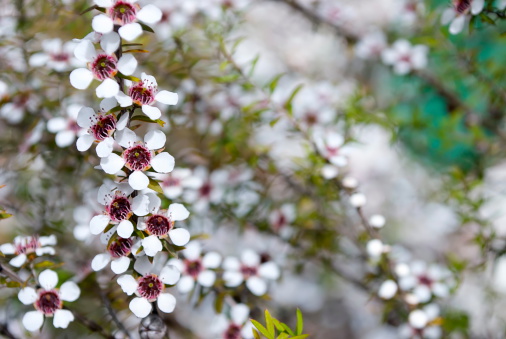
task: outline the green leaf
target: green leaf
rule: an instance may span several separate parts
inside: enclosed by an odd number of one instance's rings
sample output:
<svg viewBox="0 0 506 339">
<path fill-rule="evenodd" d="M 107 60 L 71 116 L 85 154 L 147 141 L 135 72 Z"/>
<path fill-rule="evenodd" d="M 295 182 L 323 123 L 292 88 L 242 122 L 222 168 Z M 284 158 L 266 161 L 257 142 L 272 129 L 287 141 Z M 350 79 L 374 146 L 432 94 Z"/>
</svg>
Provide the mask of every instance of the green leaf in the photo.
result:
<svg viewBox="0 0 506 339">
<path fill-rule="evenodd" d="M 86 9 L 79 14 L 82 15 L 88 12 L 93 10 L 94 9 L 101 10 L 99 11 L 105 12 L 105 9 L 103 8 L 101 8 L 96 5 L 92 6 Z"/>
<path fill-rule="evenodd" d="M 265 327 L 257 321 L 252 319 L 251 320 L 252 324 L 266 337 L 270 339 L 274 339 L 273 338 L 269 333 Z"/>
<path fill-rule="evenodd" d="M 142 79 L 132 76 L 123 75 L 123 74 L 118 72 L 116 75 L 117 76 L 120 78 L 126 79 L 134 82 L 140 82 L 141 80 Z"/>
<path fill-rule="evenodd" d="M 141 26 L 143 30 L 149 32 L 154 33 L 154 30 L 150 27 L 142 23 L 138 22 Z"/>
<path fill-rule="evenodd" d="M 58 264 L 51 261 L 47 261 L 47 260 L 38 263 L 34 265 L 34 267 L 39 269 L 46 268 L 52 268 L 57 267 L 62 265 L 63 264 Z"/>
<path fill-rule="evenodd" d="M 149 51 L 144 49 L 133 49 L 129 50 L 124 50 L 123 53 L 149 53 Z"/>
<path fill-rule="evenodd" d="M 275 336 L 275 331 L 274 324 L 272 318 L 272 317 L 267 309 L 265 311 L 265 316 L 267 329 L 272 338 L 276 337 Z"/>
<path fill-rule="evenodd" d="M 303 318 L 302 313 L 299 308 L 298 310 L 297 308 L 297 322 L 296 331 L 297 335 L 301 335 L 303 331 Z"/>
<path fill-rule="evenodd" d="M 282 73 L 277 75 L 273 78 L 273 79 L 269 84 L 269 90 L 271 94 L 274 92 L 277 87 L 279 80 L 286 74 Z"/>
<path fill-rule="evenodd" d="M 10 288 L 22 287 L 20 286 L 22 285 L 18 282 L 14 281 L 10 281 L 6 283 L 6 286 Z"/>
<path fill-rule="evenodd" d="M 304 86 L 303 84 L 299 84 L 292 92 L 290 96 L 286 102 L 284 106 L 287 111 L 288 111 L 289 115 L 292 115 L 293 111 L 292 103 L 295 97 L 298 93 L 303 87 Z"/>
<path fill-rule="evenodd" d="M 252 329 L 253 334 L 254 338 L 255 339 L 261 339 L 260 334 L 254 329 Z"/>
<path fill-rule="evenodd" d="M 294 336 L 295 335 L 293 331 L 288 327 L 289 326 L 283 323 L 281 323 L 282 326 L 285 332 L 286 332 L 292 336 Z"/>
<path fill-rule="evenodd" d="M 253 74 L 256 67 L 258 61 L 260 57 L 260 54 L 256 54 L 258 55 L 253 59 L 251 63 L 251 67 L 248 73 L 248 75 L 250 78 Z"/>
<path fill-rule="evenodd" d="M 0 210 L 0 220 L 5 219 L 12 217 L 12 214 L 5 212 L 7 211 Z"/>
<path fill-rule="evenodd" d="M 131 118 L 132 121 L 136 120 L 151 123 L 156 123 L 160 125 L 162 127 L 164 127 L 165 123 L 164 121 L 159 119 L 155 120 L 150 119 L 150 118 L 143 114 L 138 114 L 140 115 L 136 115 Z"/>
<path fill-rule="evenodd" d="M 285 333 L 281 333 L 277 338 L 278 339 L 283 339 L 290 338 L 289 334 Z"/>
<path fill-rule="evenodd" d="M 162 187 L 161 187 L 159 182 L 154 180 L 151 178 L 149 178 L 149 183 L 148 188 L 149 188 L 157 192 L 158 193 L 162 194 L 164 193 Z"/>
<path fill-rule="evenodd" d="M 226 294 L 224 293 L 219 293 L 215 299 L 214 306 L 216 313 L 219 314 L 221 313 L 223 308 L 225 297 Z"/>
<path fill-rule="evenodd" d="M 272 318 L 272 320 L 274 324 L 278 331 L 284 331 L 284 326 L 283 328 L 282 323 L 278 320 L 274 318 Z"/>
<path fill-rule="evenodd" d="M 292 337 L 290 338 L 292 339 L 304 339 L 308 337 L 310 335 L 306 334 L 302 334 L 304 335 L 300 335 Z"/>
</svg>

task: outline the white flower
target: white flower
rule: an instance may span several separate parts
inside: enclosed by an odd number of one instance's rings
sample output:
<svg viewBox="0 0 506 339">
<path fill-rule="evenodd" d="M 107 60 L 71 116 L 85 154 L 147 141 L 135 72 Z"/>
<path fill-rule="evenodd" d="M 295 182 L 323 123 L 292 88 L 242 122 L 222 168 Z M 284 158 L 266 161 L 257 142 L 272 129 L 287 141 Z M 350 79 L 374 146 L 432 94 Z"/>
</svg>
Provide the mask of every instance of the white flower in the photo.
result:
<svg viewBox="0 0 506 339">
<path fill-rule="evenodd" d="M 202 185 L 201 180 L 193 175 L 192 170 L 187 168 L 174 168 L 173 171 L 167 174 L 156 175 L 155 178 L 160 181 L 160 185 L 162 189 L 165 196 L 170 199 L 174 199 L 179 197 L 183 194 L 184 190 L 188 188 L 192 189 L 196 189 Z"/>
<path fill-rule="evenodd" d="M 382 61 L 387 65 L 392 65 L 394 68 L 394 72 L 400 75 L 404 75 L 407 74 L 413 70 L 419 70 L 425 68 L 428 62 L 427 59 L 428 48 L 424 45 L 420 45 L 412 46 L 409 41 L 403 39 L 399 39 L 389 48 L 385 49 L 382 53 Z"/>
<path fill-rule="evenodd" d="M 274 231 L 279 233 L 284 239 L 290 237 L 293 232 L 292 223 L 296 218 L 296 210 L 294 204 L 283 204 L 280 208 L 272 211 L 269 215 L 268 219 L 270 224 Z"/>
<path fill-rule="evenodd" d="M 174 222 L 187 219 L 189 215 L 188 210 L 181 204 L 176 203 L 169 205 L 168 210 L 158 210 L 159 204 L 155 209 L 151 209 L 152 215 L 139 220 L 137 228 L 145 232 L 150 235 L 142 240 L 142 246 L 147 256 L 154 256 L 163 248 L 161 240 L 167 237 L 169 237 L 174 245 L 179 246 L 184 246 L 190 241 L 190 234 L 186 229 L 180 228 L 174 228 Z"/>
<path fill-rule="evenodd" d="M 317 148 L 320 154 L 325 158 L 332 164 L 336 166 L 341 167 L 346 166 L 348 162 L 346 155 L 345 157 L 346 150 L 343 150 L 344 142 L 344 138 L 339 134 L 335 132 L 331 131 L 325 131 L 321 129 L 316 129 L 313 134 L 313 138 Z"/>
<path fill-rule="evenodd" d="M 441 18 L 441 23 L 444 25 L 450 24 L 449 32 L 454 35 L 459 33 L 463 30 L 466 20 L 466 18 L 469 14 L 474 15 L 478 15 L 483 10 L 485 2 L 484 0 L 452 0 L 453 4 L 452 8 L 449 8 L 444 11 Z"/>
<path fill-rule="evenodd" d="M 47 124 L 47 128 L 49 132 L 56 134 L 55 141 L 58 146 L 62 148 L 70 146 L 74 141 L 77 136 L 83 134 L 85 131 L 77 123 L 77 117 L 82 105 L 76 104 L 70 104 L 66 109 L 66 117 L 55 117 L 48 120 Z"/>
<path fill-rule="evenodd" d="M 58 72 L 68 71 L 72 67 L 79 67 L 83 64 L 74 57 L 73 53 L 76 43 L 72 41 L 69 41 L 63 44 L 61 40 L 57 38 L 53 39 L 49 39 L 42 41 L 42 52 L 36 53 L 31 56 L 29 60 L 30 66 L 37 67 L 46 66 Z"/>
<path fill-rule="evenodd" d="M 129 89 L 128 93 L 134 103 L 141 108 L 143 113 L 151 119 L 154 120 L 159 119 L 161 115 L 160 109 L 152 105 L 158 102 L 167 105 L 176 105 L 178 101 L 178 94 L 164 90 L 158 92 L 157 82 L 154 77 L 143 72 L 141 75 L 141 81 L 133 84 Z"/>
<path fill-rule="evenodd" d="M 132 41 L 142 34 L 142 26 L 135 21 L 139 20 L 147 24 L 153 24 L 159 22 L 162 16 L 162 13 L 159 8 L 151 4 L 144 6 L 141 10 L 136 0 L 94 0 L 94 3 L 98 6 L 106 9 L 106 14 L 100 14 L 94 17 L 92 22 L 92 26 L 95 31 L 99 33 L 106 34 L 112 32 L 115 24 L 121 26 L 118 31 L 120 36 L 127 41 Z"/>
<path fill-rule="evenodd" d="M 145 255 L 137 259 L 134 265 L 134 269 L 142 275 L 137 279 L 131 275 L 122 275 L 117 280 L 122 289 L 127 295 L 131 295 L 135 293 L 138 296 L 131 300 L 129 307 L 132 312 L 139 318 L 143 318 L 149 315 L 152 310 L 152 302 L 157 301 L 158 308 L 165 313 L 172 313 L 176 304 L 176 298 L 171 293 L 164 293 L 165 285 L 175 285 L 178 281 L 180 277 L 180 273 L 174 266 L 166 265 L 160 270 L 157 267 L 157 262 L 160 257 L 156 257 L 152 264 Z"/>
<path fill-rule="evenodd" d="M 169 260 L 168 264 L 173 265 L 183 274 L 177 285 L 178 291 L 182 293 L 187 293 L 193 289 L 196 282 L 202 286 L 207 287 L 211 287 L 214 283 L 216 279 L 216 274 L 213 270 L 218 268 L 221 263 L 221 255 L 216 252 L 209 252 L 202 256 L 202 251 L 201 244 L 196 241 L 191 241 L 182 252 L 184 259 L 173 259 Z"/>
<path fill-rule="evenodd" d="M 184 192 L 184 200 L 192 204 L 193 210 L 199 213 L 203 213 L 208 210 L 210 203 L 217 204 L 221 202 L 224 197 L 228 178 L 228 173 L 224 170 L 216 170 L 209 174 L 208 169 L 204 167 L 200 166 L 194 169 L 193 175 L 201 184 L 194 189 L 190 189 Z"/>
<path fill-rule="evenodd" d="M 387 47 L 387 43 L 385 35 L 382 31 L 377 30 L 367 34 L 360 39 L 355 46 L 355 53 L 358 58 L 365 59 L 375 59 L 380 57 L 383 50 Z"/>
<path fill-rule="evenodd" d="M 112 153 L 107 157 L 102 158 L 100 164 L 103 170 L 109 174 L 115 174 L 125 166 L 131 171 L 128 182 L 133 189 L 140 190 L 147 188 L 149 184 L 149 178 L 144 172 L 151 168 L 160 173 L 168 173 L 173 170 L 175 162 L 174 158 L 168 152 L 161 152 L 155 155 L 154 150 L 162 149 L 165 145 L 166 137 L 164 133 L 158 130 L 153 130 L 147 133 L 144 138 L 144 142 L 139 142 L 135 133 L 129 129 L 126 128 L 116 134 L 116 142 L 120 145 L 125 148 L 121 156 L 114 153 Z"/>
<path fill-rule="evenodd" d="M 439 316 L 439 307 L 435 304 L 427 304 L 424 308 L 411 311 L 408 317 L 408 323 L 400 326 L 399 329 L 399 337 L 408 339 L 409 338 L 437 339 L 442 338 L 442 328 L 435 321 Z"/>
<path fill-rule="evenodd" d="M 15 267 L 20 267 L 25 264 L 28 255 L 34 253 L 38 256 L 41 256 L 46 254 L 50 255 L 54 255 L 56 250 L 51 246 L 56 245 L 57 240 L 53 234 L 49 236 L 44 236 L 40 237 L 36 236 L 18 236 L 14 238 L 13 244 L 8 243 L 6 244 L 0 245 L 0 251 L 5 255 L 17 255 L 9 261 L 9 264 Z"/>
<path fill-rule="evenodd" d="M 250 249 L 247 249 L 242 252 L 241 260 L 234 257 L 227 257 L 223 262 L 224 273 L 223 278 L 227 287 L 236 287 L 240 285 L 245 281 L 247 287 L 254 295 L 261 296 L 267 292 L 267 284 L 269 280 L 278 280 L 280 273 L 278 266 L 272 261 L 261 263 L 261 258 L 257 253 Z"/>
<path fill-rule="evenodd" d="M 88 39 L 84 39 L 79 42 L 75 48 L 74 53 L 77 59 L 88 63 L 88 68 L 79 68 L 71 72 L 70 79 L 72 86 L 78 89 L 86 89 L 91 83 L 94 78 L 102 82 L 96 89 L 96 95 L 100 98 L 108 98 L 115 97 L 123 108 L 132 105 L 132 100 L 121 91 L 119 85 L 114 79 L 118 71 L 124 75 L 132 75 L 137 66 L 137 61 L 131 53 L 123 54 L 118 61 L 114 52 L 120 48 L 120 39 L 117 33 L 112 32 L 102 36 L 100 40 L 100 44 L 104 52 L 97 52 L 92 42 Z"/>
<path fill-rule="evenodd" d="M 117 231 L 118 235 L 123 238 L 129 238 L 132 234 L 134 230 L 132 222 L 128 220 L 132 215 L 143 216 L 147 215 L 150 211 L 158 208 L 161 203 L 160 199 L 154 193 L 140 194 L 133 198 L 129 198 L 133 190 L 128 184 L 122 183 L 105 182 L 99 189 L 97 198 L 99 203 L 105 205 L 105 213 L 93 217 L 90 222 L 90 230 L 92 234 L 97 235 L 103 232 L 109 223 L 118 224 Z"/>
<path fill-rule="evenodd" d="M 112 98 L 102 100 L 100 107 L 100 111 L 98 112 L 89 107 L 84 107 L 80 110 L 77 118 L 77 122 L 80 127 L 87 129 L 87 133 L 80 136 L 77 141 L 76 145 L 79 151 L 85 151 L 89 149 L 94 142 L 97 143 L 96 152 L 99 157 L 107 157 L 112 153 L 115 142 L 112 136 L 115 131 L 124 129 L 128 121 L 128 114 L 124 113 L 119 120 L 114 113 L 108 113 L 112 108 L 116 107 L 116 100 Z"/>
<path fill-rule="evenodd" d="M 62 284 L 59 289 L 55 288 L 58 282 L 58 275 L 53 271 L 48 269 L 39 274 L 38 279 L 41 288 L 37 291 L 31 287 L 27 287 L 20 290 L 18 297 L 21 302 L 26 305 L 34 304 L 36 311 L 27 312 L 23 317 L 22 322 L 25 328 L 30 331 L 35 331 L 41 328 L 45 316 L 48 317 L 53 317 L 53 325 L 57 328 L 67 328 L 68 324 L 74 320 L 74 315 L 68 310 L 62 309 L 64 301 L 72 302 L 78 299 L 80 295 L 80 288 L 73 282 L 68 281 Z"/>
<path fill-rule="evenodd" d="M 247 305 L 240 303 L 231 307 L 228 318 L 225 314 L 220 314 L 213 322 L 210 331 L 216 338 L 236 338 L 251 339 L 253 338 L 253 334 L 252 329 L 254 328 L 252 324 L 249 320 L 250 309 Z"/>
<path fill-rule="evenodd" d="M 384 299 L 390 299 L 394 297 L 398 290 L 398 286 L 395 281 L 391 280 L 385 280 L 381 285 L 378 291 L 378 296 Z"/>
</svg>

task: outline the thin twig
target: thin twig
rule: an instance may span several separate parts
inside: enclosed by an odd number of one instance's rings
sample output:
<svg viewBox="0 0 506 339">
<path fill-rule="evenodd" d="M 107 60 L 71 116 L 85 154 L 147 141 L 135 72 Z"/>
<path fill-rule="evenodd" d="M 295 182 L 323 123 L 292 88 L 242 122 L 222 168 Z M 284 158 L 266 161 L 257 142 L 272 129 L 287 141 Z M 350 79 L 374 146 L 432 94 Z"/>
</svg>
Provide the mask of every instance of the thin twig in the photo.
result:
<svg viewBox="0 0 506 339">
<path fill-rule="evenodd" d="M 64 306 L 64 309 L 66 309 L 72 312 L 76 320 L 91 331 L 95 333 L 99 334 L 103 337 L 109 339 L 114 339 L 115 337 L 111 334 L 107 333 L 102 326 L 95 322 L 89 319 L 83 315 L 79 313 L 74 310 L 69 309 L 68 307 Z"/>
<path fill-rule="evenodd" d="M 127 338 L 131 338 L 130 334 L 124 325 L 118 318 L 115 311 L 114 310 L 109 299 L 105 293 L 102 289 L 102 288 L 98 287 L 100 292 L 99 291 L 102 300 L 112 319 L 121 331 L 125 334 Z"/>
<path fill-rule="evenodd" d="M 11 281 L 19 282 L 21 284 L 25 284 L 25 281 L 18 275 L 4 264 L 0 263 L 0 274 L 2 274 L 6 276 L 11 279 Z"/>
</svg>

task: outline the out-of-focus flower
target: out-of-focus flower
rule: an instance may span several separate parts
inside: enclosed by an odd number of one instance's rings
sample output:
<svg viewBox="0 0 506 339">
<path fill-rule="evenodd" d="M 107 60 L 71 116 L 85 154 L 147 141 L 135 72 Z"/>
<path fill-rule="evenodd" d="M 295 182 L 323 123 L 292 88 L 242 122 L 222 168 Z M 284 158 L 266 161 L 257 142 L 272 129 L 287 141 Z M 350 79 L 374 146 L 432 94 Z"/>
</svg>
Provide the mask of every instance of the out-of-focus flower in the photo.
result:
<svg viewBox="0 0 506 339">
<path fill-rule="evenodd" d="M 484 0 L 453 0 L 452 2 L 453 6 L 445 10 L 442 15 L 441 19 L 441 23 L 444 25 L 450 24 L 449 31 L 452 34 L 456 34 L 460 33 L 463 29 L 468 15 L 478 15 L 483 10 L 485 2 Z"/>
<path fill-rule="evenodd" d="M 271 226 L 275 232 L 279 232 L 281 236 L 289 237 L 293 231 L 291 224 L 296 218 L 296 210 L 294 204 L 283 204 L 280 208 L 272 211 L 269 215 L 268 219 Z"/>
<path fill-rule="evenodd" d="M 37 291 L 31 287 L 25 287 L 18 293 L 18 297 L 21 302 L 26 305 L 33 304 L 37 311 L 26 312 L 22 320 L 23 324 L 28 331 L 36 331 L 42 327 L 44 316 L 49 317 L 53 317 L 53 325 L 57 328 L 67 328 L 68 324 L 75 319 L 71 311 L 62 309 L 64 301 L 72 302 L 78 299 L 80 295 L 80 290 L 76 283 L 69 281 L 63 283 L 59 289 L 55 288 L 58 282 L 58 275 L 53 271 L 48 269 L 39 274 L 38 279 L 41 288 Z"/>
<path fill-rule="evenodd" d="M 181 196 L 185 189 L 196 189 L 202 185 L 200 178 L 194 177 L 191 169 L 185 168 L 174 168 L 174 170 L 167 174 L 156 175 L 155 178 L 160 181 L 160 185 L 163 191 L 165 196 L 170 199 L 175 199 Z"/>
<path fill-rule="evenodd" d="M 56 117 L 49 119 L 47 123 L 47 127 L 48 131 L 52 133 L 56 133 L 55 141 L 57 145 L 62 148 L 70 146 L 79 135 L 85 133 L 85 130 L 80 127 L 77 122 L 78 114 L 82 106 L 78 104 L 70 104 L 66 109 L 66 117 Z"/>
<path fill-rule="evenodd" d="M 142 275 L 137 279 L 133 276 L 128 274 L 120 276 L 117 280 L 122 289 L 127 295 L 131 295 L 135 293 L 138 296 L 132 299 L 129 305 L 130 310 L 138 317 L 141 318 L 148 316 L 152 309 L 152 302 L 156 301 L 159 309 L 165 313 L 172 313 L 176 304 L 176 299 L 172 294 L 164 292 L 166 285 L 175 285 L 180 277 L 180 272 L 173 266 L 164 266 L 160 271 L 154 261 L 152 264 L 145 255 L 137 259 L 134 265 L 134 269 Z"/>
<path fill-rule="evenodd" d="M 399 336 L 406 339 L 410 338 L 438 339 L 442 337 L 442 330 L 439 325 L 442 321 L 438 321 L 439 313 L 440 313 L 439 308 L 436 304 L 428 304 L 424 308 L 411 311 L 408 317 L 408 323 L 400 326 L 399 329 Z"/>
<path fill-rule="evenodd" d="M 360 39 L 355 46 L 355 53 L 358 58 L 365 59 L 375 59 L 380 58 L 383 51 L 387 46 L 387 42 L 385 34 L 381 31 L 374 31 L 374 32 L 367 34 Z"/>
<path fill-rule="evenodd" d="M 45 66 L 58 72 L 64 72 L 69 70 L 72 68 L 81 66 L 83 64 L 74 57 L 73 53 L 76 43 L 72 41 L 69 41 L 63 44 L 60 38 L 51 39 L 43 40 L 41 44 L 42 46 L 42 52 L 36 53 L 31 56 L 29 60 L 30 67 L 40 67 Z"/>
<path fill-rule="evenodd" d="M 385 64 L 393 66 L 394 72 L 400 75 L 404 75 L 414 70 L 419 70 L 425 68 L 428 62 L 427 59 L 428 48 L 424 45 L 418 45 L 412 46 L 410 42 L 403 39 L 399 39 L 389 48 L 385 49 L 382 53 L 382 59 Z"/>
<path fill-rule="evenodd" d="M 313 138 L 318 150 L 321 155 L 334 165 L 339 167 L 346 166 L 348 162 L 347 158 L 345 155 L 346 151 L 343 152 L 344 141 L 345 141 L 342 135 L 336 132 L 326 130 L 322 130 L 318 129 L 313 134 Z"/>
<path fill-rule="evenodd" d="M 242 252 L 241 259 L 234 257 L 226 257 L 223 263 L 224 272 L 223 277 L 226 287 L 236 287 L 240 285 L 245 281 L 247 287 L 254 295 L 261 296 L 267 292 L 269 279 L 273 281 L 278 279 L 280 275 L 280 271 L 276 263 L 271 261 L 261 262 L 261 257 L 254 251 L 250 249 L 247 249 Z"/>
<path fill-rule="evenodd" d="M 0 251 L 5 255 L 14 255 L 16 256 L 9 261 L 9 264 L 15 267 L 20 267 L 25 264 L 30 254 L 34 254 L 37 256 L 41 256 L 46 254 L 50 255 L 54 255 L 55 251 L 52 246 L 56 245 L 57 241 L 54 235 L 49 236 L 44 236 L 40 237 L 36 236 L 19 236 L 15 237 L 13 243 L 9 243 L 0 245 Z"/>
<path fill-rule="evenodd" d="M 212 334 L 216 336 L 216 338 L 239 339 L 248 339 L 253 338 L 253 326 L 249 319 L 250 310 L 248 306 L 244 304 L 236 304 L 230 308 L 230 312 L 228 317 L 224 314 L 220 314 L 214 322 L 210 330 Z"/>
<path fill-rule="evenodd" d="M 106 9 L 106 14 L 100 14 L 94 17 L 92 23 L 92 27 L 96 32 L 104 34 L 111 33 L 116 25 L 121 26 L 118 31 L 119 35 L 124 39 L 128 41 L 132 41 L 142 34 L 142 26 L 136 21 L 141 21 L 147 24 L 153 24 L 159 22 L 162 16 L 162 13 L 159 8 L 151 4 L 146 5 L 141 9 L 136 0 L 94 0 L 95 5 Z"/>
<path fill-rule="evenodd" d="M 380 285 L 380 287 L 378 291 L 378 296 L 381 298 L 385 299 L 389 299 L 393 298 L 396 294 L 398 290 L 398 286 L 396 282 L 390 279 L 385 281 Z"/>
<path fill-rule="evenodd" d="M 193 174 L 201 184 L 200 186 L 188 190 L 184 192 L 184 200 L 192 204 L 193 210 L 199 213 L 205 213 L 208 209 L 210 204 L 216 204 L 222 201 L 223 197 L 224 197 L 227 185 L 228 175 L 227 171 L 223 170 L 215 170 L 210 175 L 207 168 L 200 166 L 195 168 Z"/>
<path fill-rule="evenodd" d="M 219 268 L 221 261 L 221 255 L 216 252 L 209 252 L 202 256 L 202 247 L 200 243 L 196 241 L 191 241 L 182 252 L 184 259 L 173 259 L 169 260 L 168 264 L 177 267 L 182 274 L 181 278 L 177 284 L 178 291 L 182 293 L 187 293 L 193 289 L 196 282 L 202 286 L 207 287 L 211 287 L 214 283 L 216 279 L 216 272 L 212 270 Z"/>
</svg>

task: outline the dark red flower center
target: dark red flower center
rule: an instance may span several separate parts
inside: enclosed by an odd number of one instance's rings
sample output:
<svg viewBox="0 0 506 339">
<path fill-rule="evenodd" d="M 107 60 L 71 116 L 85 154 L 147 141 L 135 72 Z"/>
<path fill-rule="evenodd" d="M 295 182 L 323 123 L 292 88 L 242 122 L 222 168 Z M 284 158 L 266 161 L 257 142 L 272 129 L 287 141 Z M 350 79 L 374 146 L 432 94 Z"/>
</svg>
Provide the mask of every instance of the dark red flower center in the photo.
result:
<svg viewBox="0 0 506 339">
<path fill-rule="evenodd" d="M 134 22 L 136 18 L 137 7 L 134 5 L 125 1 L 119 0 L 109 9 L 109 15 L 113 21 L 117 24 L 122 25 L 128 24 Z"/>
<path fill-rule="evenodd" d="M 35 303 L 35 308 L 43 313 L 47 316 L 53 315 L 57 310 L 62 308 L 62 302 L 57 291 L 54 290 L 46 291 L 45 290 L 41 292 L 40 291 L 38 300 Z"/>
<path fill-rule="evenodd" d="M 41 247 L 39 240 L 37 236 L 29 236 L 31 237 L 22 238 L 21 241 L 16 244 L 16 254 L 26 254 L 35 252 L 36 249 Z"/>
<path fill-rule="evenodd" d="M 118 237 L 118 238 L 111 242 L 108 247 L 107 249 L 113 258 L 119 258 L 124 256 L 128 256 L 131 252 L 131 249 L 133 245 L 133 240 L 130 238 L 122 238 Z"/>
<path fill-rule="evenodd" d="M 257 275 L 257 267 L 242 265 L 240 269 L 241 272 L 245 278 L 246 279 L 249 277 Z"/>
<path fill-rule="evenodd" d="M 205 182 L 200 188 L 199 192 L 202 197 L 209 197 L 211 192 L 212 188 L 211 184 L 209 182 Z"/>
<path fill-rule="evenodd" d="M 63 53 L 58 53 L 50 54 L 50 58 L 54 61 L 61 62 L 67 62 L 70 58 L 69 54 L 67 53 L 65 53 L 61 52 Z"/>
<path fill-rule="evenodd" d="M 132 214 L 131 205 L 129 200 L 126 197 L 120 196 L 114 199 L 108 207 L 108 213 L 111 219 L 118 222 L 128 219 Z"/>
<path fill-rule="evenodd" d="M 150 301 L 156 300 L 163 290 L 164 286 L 161 280 L 155 275 L 151 274 L 152 275 L 147 275 L 139 278 L 137 291 L 140 296 Z"/>
<path fill-rule="evenodd" d="M 144 82 L 140 82 L 130 87 L 129 91 L 129 95 L 132 99 L 134 103 L 140 106 L 145 105 L 149 105 L 153 103 L 155 99 L 155 88 L 152 86 L 145 86 Z"/>
<path fill-rule="evenodd" d="M 100 115 L 97 121 L 90 129 L 91 134 L 94 136 L 95 140 L 101 141 L 108 137 L 112 135 L 116 128 L 116 122 L 117 122 L 116 118 L 112 113 L 107 115 Z"/>
<path fill-rule="evenodd" d="M 429 287 L 433 284 L 433 280 L 428 277 L 429 276 L 423 275 L 418 277 L 418 280 L 420 284 L 425 285 Z"/>
<path fill-rule="evenodd" d="M 111 55 L 103 54 L 99 54 L 91 64 L 91 70 L 94 75 L 97 79 L 102 81 L 108 78 L 116 76 L 117 70 L 117 61 L 115 57 Z"/>
<path fill-rule="evenodd" d="M 202 261 L 199 259 L 195 260 L 185 260 L 185 272 L 190 276 L 196 279 L 199 274 L 203 269 Z"/>
<path fill-rule="evenodd" d="M 173 228 L 173 223 L 168 217 L 159 214 L 155 214 L 151 216 L 146 220 L 146 230 L 149 234 L 158 236 L 162 236 L 167 235 L 169 231 Z"/>
<path fill-rule="evenodd" d="M 465 14 L 470 9 L 472 0 L 454 0 L 453 2 L 455 10 L 459 13 L 461 14 Z"/>
<path fill-rule="evenodd" d="M 230 324 L 229 328 L 226 331 L 223 335 L 223 339 L 240 339 L 242 338 L 241 333 L 241 327 L 235 324 Z"/>
<path fill-rule="evenodd" d="M 123 157 L 126 163 L 126 167 L 134 171 L 144 171 L 150 168 L 151 166 L 150 164 L 152 156 L 151 152 L 144 146 L 140 145 L 136 145 L 127 149 L 123 152 Z"/>
</svg>

